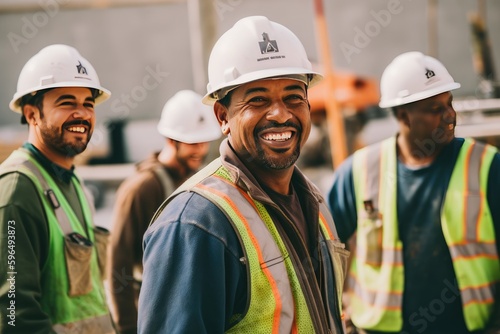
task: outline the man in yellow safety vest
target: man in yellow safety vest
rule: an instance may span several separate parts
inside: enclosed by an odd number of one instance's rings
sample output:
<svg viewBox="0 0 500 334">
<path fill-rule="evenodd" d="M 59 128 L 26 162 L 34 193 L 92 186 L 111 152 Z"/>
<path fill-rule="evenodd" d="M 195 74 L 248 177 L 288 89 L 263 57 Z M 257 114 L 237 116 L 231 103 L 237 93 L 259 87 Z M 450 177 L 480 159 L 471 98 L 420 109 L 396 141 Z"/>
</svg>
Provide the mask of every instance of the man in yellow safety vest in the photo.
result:
<svg viewBox="0 0 500 334">
<path fill-rule="evenodd" d="M 460 87 L 439 60 L 418 52 L 407 52 L 398 56 L 386 67 L 381 79 L 381 95 L 380 107 L 391 109 L 399 125 L 398 135 L 357 151 L 337 169 L 329 196 L 329 204 L 341 238 L 345 243 L 352 236 L 353 254 L 347 282 L 346 308 L 354 326 L 370 333 L 498 333 L 500 329 L 500 264 L 498 256 L 500 249 L 500 205 L 500 156 L 494 147 L 466 138 L 455 138 L 456 113 L 452 105 L 453 98 L 451 91 Z"/>
<path fill-rule="evenodd" d="M 262 16 L 252 16 L 240 20 L 219 39 L 212 50 L 209 62 L 209 81 L 204 102 L 212 105 L 223 134 L 227 136 L 220 146 L 221 156 L 184 183 L 158 210 L 144 238 L 144 263 L 143 282 L 139 299 L 138 333 L 343 333 L 340 298 L 344 279 L 343 264 L 347 259 L 347 252 L 338 240 L 333 222 L 320 192 L 294 165 L 311 130 L 310 109 L 307 98 L 308 89 L 321 78 L 313 71 L 302 44 L 289 29 Z"/>
</svg>

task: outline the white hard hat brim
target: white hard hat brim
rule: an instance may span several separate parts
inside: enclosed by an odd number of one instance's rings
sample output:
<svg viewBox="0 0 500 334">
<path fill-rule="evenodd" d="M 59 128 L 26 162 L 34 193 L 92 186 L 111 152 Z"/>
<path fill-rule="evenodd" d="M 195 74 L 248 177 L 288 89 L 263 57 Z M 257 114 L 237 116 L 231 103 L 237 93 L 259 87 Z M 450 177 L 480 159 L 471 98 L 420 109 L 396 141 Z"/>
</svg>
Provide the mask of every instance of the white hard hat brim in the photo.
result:
<svg viewBox="0 0 500 334">
<path fill-rule="evenodd" d="M 11 110 L 18 113 L 22 113 L 20 105 L 21 98 L 26 95 L 34 93 L 40 90 L 55 88 L 72 87 L 96 89 L 100 92 L 99 96 L 95 99 L 95 104 L 97 105 L 107 100 L 111 96 L 111 92 L 107 89 L 100 86 L 90 85 L 85 82 L 78 82 L 73 81 L 69 82 L 58 82 L 50 85 L 46 85 L 33 88 L 23 92 L 19 92 L 14 94 L 13 98 L 9 104 Z"/>
<path fill-rule="evenodd" d="M 386 101 L 380 100 L 379 107 L 383 108 L 387 108 L 399 106 L 418 101 L 422 100 L 453 90 L 457 89 L 461 87 L 460 83 L 453 82 L 448 84 L 440 86 L 435 89 L 428 90 L 414 94 L 404 97 L 397 98 Z"/>
<path fill-rule="evenodd" d="M 215 140 L 219 139 L 222 135 L 219 127 L 210 131 L 206 130 L 201 132 L 195 133 L 190 133 L 187 137 L 186 133 L 173 130 L 174 129 L 167 130 L 159 126 L 158 125 L 158 130 L 161 135 L 167 138 L 184 143 L 189 144 L 195 144 L 215 141 Z"/>
<path fill-rule="evenodd" d="M 292 67 L 286 68 L 278 68 L 266 69 L 258 71 L 255 71 L 242 75 L 228 84 L 224 84 L 219 87 L 215 88 L 204 96 L 202 100 L 203 104 L 212 105 L 220 98 L 216 98 L 214 94 L 215 93 L 222 89 L 228 89 L 228 91 L 234 89 L 238 86 L 251 82 L 260 80 L 277 79 L 281 79 L 289 76 L 293 78 L 294 75 L 313 75 L 308 84 L 309 88 L 320 82 L 323 77 L 321 74 L 304 68 Z"/>
</svg>

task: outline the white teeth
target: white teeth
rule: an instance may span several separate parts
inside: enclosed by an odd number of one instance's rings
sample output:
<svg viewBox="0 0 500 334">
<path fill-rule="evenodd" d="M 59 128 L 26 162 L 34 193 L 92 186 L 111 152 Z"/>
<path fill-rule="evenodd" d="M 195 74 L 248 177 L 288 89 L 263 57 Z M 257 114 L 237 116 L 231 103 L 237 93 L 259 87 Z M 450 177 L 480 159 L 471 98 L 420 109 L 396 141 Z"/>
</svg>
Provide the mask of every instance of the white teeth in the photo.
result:
<svg viewBox="0 0 500 334">
<path fill-rule="evenodd" d="M 286 131 L 288 132 L 278 133 L 268 133 L 263 136 L 264 139 L 267 140 L 280 141 L 284 141 L 290 139 L 292 135 L 292 132 L 290 131 Z"/>
<path fill-rule="evenodd" d="M 74 127 L 69 127 L 68 130 L 72 132 L 84 133 L 85 132 L 85 128 L 84 127 L 80 127 L 76 126 Z"/>
</svg>

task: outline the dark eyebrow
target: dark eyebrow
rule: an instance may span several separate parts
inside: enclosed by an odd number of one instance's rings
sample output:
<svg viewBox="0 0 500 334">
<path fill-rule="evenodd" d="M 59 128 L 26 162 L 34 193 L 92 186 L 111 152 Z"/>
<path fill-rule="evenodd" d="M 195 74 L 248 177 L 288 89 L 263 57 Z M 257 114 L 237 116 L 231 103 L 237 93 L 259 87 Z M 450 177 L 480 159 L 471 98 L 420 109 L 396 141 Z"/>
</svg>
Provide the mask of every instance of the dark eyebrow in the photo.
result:
<svg viewBox="0 0 500 334">
<path fill-rule="evenodd" d="M 76 97 L 72 95 L 66 94 L 68 95 L 62 95 L 56 99 L 55 103 L 57 103 L 63 100 L 76 100 Z M 91 96 L 85 98 L 85 101 L 95 102 L 95 99 Z"/>
<path fill-rule="evenodd" d="M 267 88 L 261 87 L 256 87 L 252 88 L 249 88 L 249 89 L 245 91 L 244 96 L 245 98 L 249 95 L 256 92 L 267 92 L 268 90 Z"/>
<path fill-rule="evenodd" d="M 451 93 L 447 101 L 446 102 L 436 101 L 433 102 L 428 106 L 432 108 L 433 107 L 439 107 L 443 104 L 448 104 L 452 102 L 453 100 L 453 96 Z"/>
<path fill-rule="evenodd" d="M 75 96 L 71 95 L 62 95 L 58 97 L 55 102 L 56 103 L 61 102 L 59 101 L 70 99 L 75 100 L 76 98 Z"/>
<path fill-rule="evenodd" d="M 287 91 L 296 90 L 300 90 L 304 92 L 305 92 L 305 90 L 303 86 L 301 85 L 289 85 L 291 86 L 286 86 L 285 89 Z"/>
<path fill-rule="evenodd" d="M 249 88 L 249 89 L 245 91 L 244 97 L 246 97 L 250 94 L 257 92 L 268 92 L 268 89 L 263 87 L 255 87 L 253 88 Z M 290 85 L 285 87 L 284 90 L 287 91 L 300 90 L 303 92 L 305 92 L 305 90 L 303 86 L 296 84 L 298 85 L 293 84 L 295 85 Z"/>
</svg>

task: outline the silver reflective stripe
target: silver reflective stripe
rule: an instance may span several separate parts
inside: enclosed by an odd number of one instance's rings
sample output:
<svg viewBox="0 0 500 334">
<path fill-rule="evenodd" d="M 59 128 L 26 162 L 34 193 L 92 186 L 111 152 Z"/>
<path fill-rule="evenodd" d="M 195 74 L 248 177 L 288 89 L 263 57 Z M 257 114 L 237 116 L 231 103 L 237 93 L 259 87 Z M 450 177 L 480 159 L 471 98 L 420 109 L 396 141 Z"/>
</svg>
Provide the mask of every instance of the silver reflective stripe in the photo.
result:
<svg viewBox="0 0 500 334">
<path fill-rule="evenodd" d="M 105 315 L 96 317 L 82 320 L 70 323 L 62 324 L 57 324 L 53 326 L 53 329 L 56 333 L 61 334 L 87 333 L 112 334 L 116 333 L 113 327 L 109 313 Z"/>
<path fill-rule="evenodd" d="M 59 206 L 57 207 L 52 206 L 55 213 L 60 226 L 64 234 L 68 234 L 73 232 L 73 228 L 71 226 L 69 218 L 65 211 L 63 209 L 61 204 L 59 202 Z M 41 173 L 38 169 L 32 162 L 28 160 L 23 160 L 22 165 L 32 172 L 41 184 L 46 196 L 47 196 L 46 192 L 51 190 L 47 182 Z M 51 194 L 56 198 L 54 193 Z"/>
<path fill-rule="evenodd" d="M 481 202 L 482 200 L 480 192 L 480 171 L 483 154 L 485 149 L 485 145 L 477 142 L 474 142 L 466 165 L 468 166 L 467 176 L 467 199 L 465 205 L 466 215 L 465 219 L 466 233 L 465 240 L 478 240 L 477 229 L 477 224 L 480 219 L 481 209 L 482 207 Z"/>
<path fill-rule="evenodd" d="M 470 303 L 480 303 L 478 304 L 493 303 L 494 301 L 494 293 L 495 283 L 490 283 L 489 285 L 461 290 L 461 294 L 462 300 L 463 305 L 466 305 Z"/>
<path fill-rule="evenodd" d="M 497 259 L 497 255 L 496 244 L 492 243 L 491 244 L 481 243 L 471 243 L 467 244 L 458 244 L 450 246 L 449 247 L 453 260 L 461 258 L 486 257 Z"/>
<path fill-rule="evenodd" d="M 397 249 L 382 249 L 382 263 L 372 264 L 369 265 L 378 267 L 382 265 L 391 266 L 402 266 L 403 264 L 403 256 L 401 251 Z M 366 251 L 361 246 L 357 246 L 357 250 L 358 254 Z M 368 261 L 364 261 L 368 263 L 370 262 Z"/>
<path fill-rule="evenodd" d="M 381 164 L 382 142 L 372 146 L 367 147 L 366 162 L 366 174 L 365 200 L 372 200 L 374 208 L 378 211 L 379 200 L 378 199 L 380 193 L 381 179 Z M 401 250 L 395 249 L 382 249 L 382 261 L 384 265 L 403 265 L 403 256 Z"/>
<path fill-rule="evenodd" d="M 403 264 L 403 256 L 401 251 L 396 249 L 383 249 L 382 252 L 383 256 L 382 257 L 383 265 L 393 265 L 398 266 L 398 265 L 402 266 Z"/>
<path fill-rule="evenodd" d="M 375 209 L 378 210 L 378 198 L 380 191 L 380 165 L 381 161 L 380 157 L 381 151 L 381 142 L 373 146 L 368 146 L 366 154 L 366 184 L 365 189 L 364 200 L 371 200 Z"/>
<path fill-rule="evenodd" d="M 44 195 L 48 197 L 47 192 L 51 189 L 46 180 L 38 168 L 33 162 L 29 160 L 26 156 L 21 156 L 19 155 L 14 158 L 10 158 L 6 166 L 11 167 L 17 168 L 17 165 L 21 165 L 30 171 L 35 177 L 39 182 L 44 192 L 43 196 Z M 60 202 L 59 205 L 56 209 L 52 204 L 52 207 L 56 216 L 60 226 L 65 235 L 73 232 L 69 217 L 62 207 Z M 79 181 L 77 181 L 81 186 L 84 194 L 90 207 L 92 216 L 93 217 L 95 213 L 95 209 L 93 205 L 93 198 L 89 191 L 79 179 L 75 174 L 75 178 Z M 19 154 L 28 155 L 24 151 L 18 150 Z M 58 202 L 60 201 L 52 191 L 52 195 Z M 47 199 L 52 202 L 50 198 Z"/>
<path fill-rule="evenodd" d="M 13 171 L 19 172 L 18 166 L 22 166 L 32 173 L 39 182 L 38 182 L 42 187 L 44 194 L 42 195 L 48 196 L 46 191 L 51 191 L 50 187 L 38 168 L 28 159 L 27 155 L 29 155 L 20 149 L 13 152 L 13 154 L 17 154 L 15 157 L 11 155 L 8 159 L 6 164 L 2 166 L 5 167 L 14 168 Z M 60 202 L 58 208 L 54 207 L 53 199 L 59 201 L 52 191 L 52 198 L 48 198 L 52 205 L 51 206 L 53 209 L 58 221 L 61 228 L 65 234 L 73 232 L 70 222 L 69 218 L 66 213 L 63 209 Z"/>
<path fill-rule="evenodd" d="M 366 303 L 372 306 L 382 309 L 399 309 L 402 304 L 402 294 L 398 294 L 389 292 L 375 291 L 370 291 L 363 288 L 352 275 L 349 275 L 348 280 L 348 286 L 353 287 L 354 293 L 362 300 Z"/>
<path fill-rule="evenodd" d="M 287 253 L 282 254 L 269 230 L 254 206 L 232 185 L 215 177 L 204 180 L 203 185 L 192 188 L 192 191 L 200 193 L 205 197 L 210 200 L 228 215 L 229 221 L 234 224 L 233 218 L 231 216 L 231 208 L 243 223 L 235 227 L 235 231 L 239 231 L 242 225 L 244 225 L 248 233 L 257 243 L 253 245 L 260 253 L 263 261 L 259 263 L 262 270 L 271 272 L 271 278 L 266 273 L 265 276 L 274 281 L 270 285 L 275 285 L 279 292 L 279 297 L 282 301 L 277 301 L 276 305 L 281 305 L 280 319 L 279 324 L 279 333 L 290 333 L 294 322 L 295 311 L 294 308 L 295 302 L 293 296 L 289 279 L 284 260 L 289 256 Z M 236 206 L 224 207 L 217 201 L 216 197 L 222 198 L 226 203 L 238 203 L 237 208 Z M 221 194 L 214 194 L 212 189 L 216 189 Z M 223 190 L 221 185 L 227 185 Z"/>
</svg>

